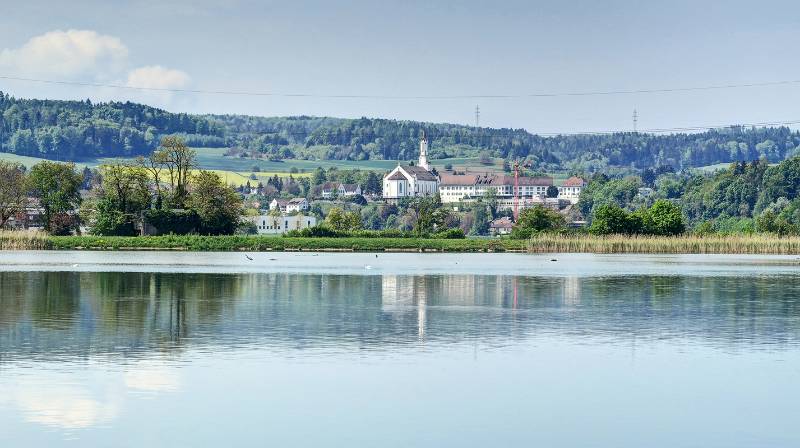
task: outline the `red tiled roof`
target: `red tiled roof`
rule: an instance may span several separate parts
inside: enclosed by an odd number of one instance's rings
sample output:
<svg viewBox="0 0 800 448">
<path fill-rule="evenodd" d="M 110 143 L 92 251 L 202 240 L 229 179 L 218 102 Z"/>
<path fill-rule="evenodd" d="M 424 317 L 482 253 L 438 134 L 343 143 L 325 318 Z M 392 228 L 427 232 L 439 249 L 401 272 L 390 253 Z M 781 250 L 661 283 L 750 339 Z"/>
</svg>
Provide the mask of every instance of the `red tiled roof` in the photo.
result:
<svg viewBox="0 0 800 448">
<path fill-rule="evenodd" d="M 573 176 L 566 180 L 562 185 L 562 186 L 567 187 L 581 187 L 585 185 L 586 185 L 586 181 L 583 179 L 579 177 Z"/>
<path fill-rule="evenodd" d="M 514 223 L 512 222 L 510 218 L 506 217 L 502 217 L 492 221 L 490 224 L 490 228 L 513 228 Z"/>
<path fill-rule="evenodd" d="M 509 175 L 499 175 L 487 173 L 458 175 L 452 174 L 441 174 L 441 185 L 478 185 L 499 186 L 503 185 L 514 186 L 514 177 Z M 553 179 L 550 177 L 533 177 L 521 176 L 518 180 L 519 186 L 548 186 L 553 185 Z"/>
</svg>

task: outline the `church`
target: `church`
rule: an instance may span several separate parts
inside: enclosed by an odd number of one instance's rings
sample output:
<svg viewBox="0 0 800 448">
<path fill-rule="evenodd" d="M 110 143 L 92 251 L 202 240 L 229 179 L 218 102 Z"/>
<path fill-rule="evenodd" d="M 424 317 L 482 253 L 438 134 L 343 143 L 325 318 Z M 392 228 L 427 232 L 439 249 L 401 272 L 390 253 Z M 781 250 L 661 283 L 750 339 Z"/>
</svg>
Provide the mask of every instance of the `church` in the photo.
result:
<svg viewBox="0 0 800 448">
<path fill-rule="evenodd" d="M 437 194 L 439 186 L 439 178 L 437 174 L 433 172 L 427 156 L 428 148 L 428 141 L 424 131 L 420 144 L 420 152 L 417 165 L 411 165 L 405 166 L 399 165 L 383 177 L 383 197 L 387 202 L 395 203 L 401 198 L 433 195 Z"/>
</svg>

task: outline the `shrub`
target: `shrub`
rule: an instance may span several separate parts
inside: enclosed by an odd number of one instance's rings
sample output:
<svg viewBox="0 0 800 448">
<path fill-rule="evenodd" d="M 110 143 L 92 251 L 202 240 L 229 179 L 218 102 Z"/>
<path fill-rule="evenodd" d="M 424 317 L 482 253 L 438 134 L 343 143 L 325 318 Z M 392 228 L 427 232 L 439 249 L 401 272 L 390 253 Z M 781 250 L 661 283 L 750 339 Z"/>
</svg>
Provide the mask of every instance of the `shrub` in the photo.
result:
<svg viewBox="0 0 800 448">
<path fill-rule="evenodd" d="M 674 204 L 664 199 L 656 201 L 649 209 L 641 209 L 631 213 L 614 204 L 606 204 L 599 207 L 595 210 L 589 232 L 595 235 L 621 234 L 630 235 L 642 234 L 668 236 L 681 234 L 686 230 L 681 210 Z"/>
<path fill-rule="evenodd" d="M 537 233 L 557 230 L 564 226 L 564 218 L 556 211 L 537 205 L 537 206 L 523 210 L 519 215 L 516 223 L 512 231 L 512 238 L 519 239 L 526 239 Z"/>
<path fill-rule="evenodd" d="M 76 226 L 76 221 L 74 217 L 66 213 L 57 213 L 51 217 L 49 226 L 50 234 L 60 236 L 71 235 L 72 231 Z"/>
<path fill-rule="evenodd" d="M 647 234 L 667 236 L 682 234 L 685 230 L 685 226 L 682 213 L 679 207 L 673 203 L 663 199 L 658 200 L 647 210 L 644 229 Z"/>
<path fill-rule="evenodd" d="M 592 223 L 588 231 L 595 235 L 622 234 L 630 234 L 639 233 L 641 229 L 641 217 L 633 218 L 629 212 L 614 204 L 606 204 L 597 208 L 594 213 Z"/>
<path fill-rule="evenodd" d="M 155 209 L 157 210 L 149 210 L 144 213 L 145 220 L 157 229 L 157 234 L 161 235 L 170 234 L 186 234 L 196 232 L 201 223 L 199 217 L 194 211 L 188 210 Z"/>
<path fill-rule="evenodd" d="M 129 217 L 122 212 L 113 207 L 108 201 L 100 201 L 97 207 L 96 218 L 91 228 L 91 233 L 95 235 L 110 236 L 134 236 L 136 233 L 134 226 Z"/>
<path fill-rule="evenodd" d="M 451 228 L 435 233 L 432 238 L 445 239 L 464 239 L 465 235 L 463 230 L 459 228 Z"/>
</svg>

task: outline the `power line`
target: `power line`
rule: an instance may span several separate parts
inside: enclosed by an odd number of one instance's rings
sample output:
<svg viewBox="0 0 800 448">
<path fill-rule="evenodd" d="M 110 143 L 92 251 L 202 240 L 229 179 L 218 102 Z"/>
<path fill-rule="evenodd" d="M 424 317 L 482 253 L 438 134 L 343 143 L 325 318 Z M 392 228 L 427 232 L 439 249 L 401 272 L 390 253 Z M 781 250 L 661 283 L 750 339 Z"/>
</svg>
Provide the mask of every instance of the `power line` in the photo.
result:
<svg viewBox="0 0 800 448">
<path fill-rule="evenodd" d="M 702 125 L 666 128 L 654 128 L 637 130 L 635 133 L 642 134 L 656 134 L 719 130 L 724 129 L 752 127 L 786 126 L 800 124 L 800 119 L 795 120 L 773 121 L 717 125 Z M 554 132 L 542 132 L 530 131 L 523 129 L 501 129 L 481 128 L 481 132 L 488 132 L 496 136 L 506 135 L 513 136 L 523 132 L 535 137 L 572 136 L 582 136 L 607 135 L 631 133 L 631 130 L 610 130 L 588 131 Z M 312 135 L 314 131 L 301 132 L 295 131 L 252 131 L 242 130 L 237 132 L 251 136 L 270 135 L 303 136 L 307 137 Z"/>
<path fill-rule="evenodd" d="M 655 128 L 638 130 L 638 133 L 650 134 L 673 133 L 678 133 L 696 131 L 704 131 L 715 130 L 738 127 L 757 127 L 780 126 L 786 126 L 800 124 L 800 120 L 789 120 L 785 121 L 777 121 L 718 125 L 692 126 L 665 128 Z M 577 135 L 605 135 L 625 133 L 630 131 L 618 130 L 609 130 L 605 131 L 599 131 L 553 132 L 547 133 L 527 131 L 533 135 L 544 136 Z"/>
<path fill-rule="evenodd" d="M 12 81 L 30 82 L 48 84 L 120 89 L 124 90 L 198 94 L 249 96 L 303 98 L 349 99 L 421 100 L 495 99 L 547 98 L 556 97 L 606 96 L 617 95 L 670 93 L 746 88 L 792 85 L 800 84 L 800 80 L 789 80 L 747 83 L 739 84 L 727 84 L 685 87 L 620 90 L 560 92 L 547 92 L 524 94 L 515 94 L 503 95 L 499 94 L 441 95 L 424 96 L 374 95 L 325 94 L 220 90 L 187 89 L 146 87 L 112 84 L 73 81 L 40 79 L 0 75 L 0 79 Z"/>
</svg>

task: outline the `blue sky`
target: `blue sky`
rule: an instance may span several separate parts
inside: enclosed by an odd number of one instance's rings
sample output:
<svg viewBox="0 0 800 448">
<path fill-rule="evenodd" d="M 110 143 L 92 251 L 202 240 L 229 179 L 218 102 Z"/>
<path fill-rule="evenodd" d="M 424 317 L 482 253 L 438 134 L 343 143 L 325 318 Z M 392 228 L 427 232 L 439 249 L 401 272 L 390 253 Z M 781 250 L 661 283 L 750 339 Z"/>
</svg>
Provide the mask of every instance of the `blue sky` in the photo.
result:
<svg viewBox="0 0 800 448">
<path fill-rule="evenodd" d="M 2 1 L 0 28 L 0 75 L 148 87 L 346 95 L 436 96 L 459 95 L 520 95 L 536 93 L 669 88 L 800 79 L 800 58 L 796 57 L 800 33 L 800 3 L 789 1 L 646 1 L 264 1 L 224 0 L 172 1 Z M 58 86 L 0 79 L 0 89 L 19 97 L 133 99 L 177 111 L 266 115 L 324 115 L 344 117 L 379 117 L 473 124 L 475 104 L 480 104 L 482 126 L 519 127 L 542 133 L 630 129 L 632 109 L 640 111 L 639 129 L 800 120 L 800 84 L 696 92 L 579 97 L 433 100 L 298 98 L 156 93 L 94 87 Z"/>
</svg>

